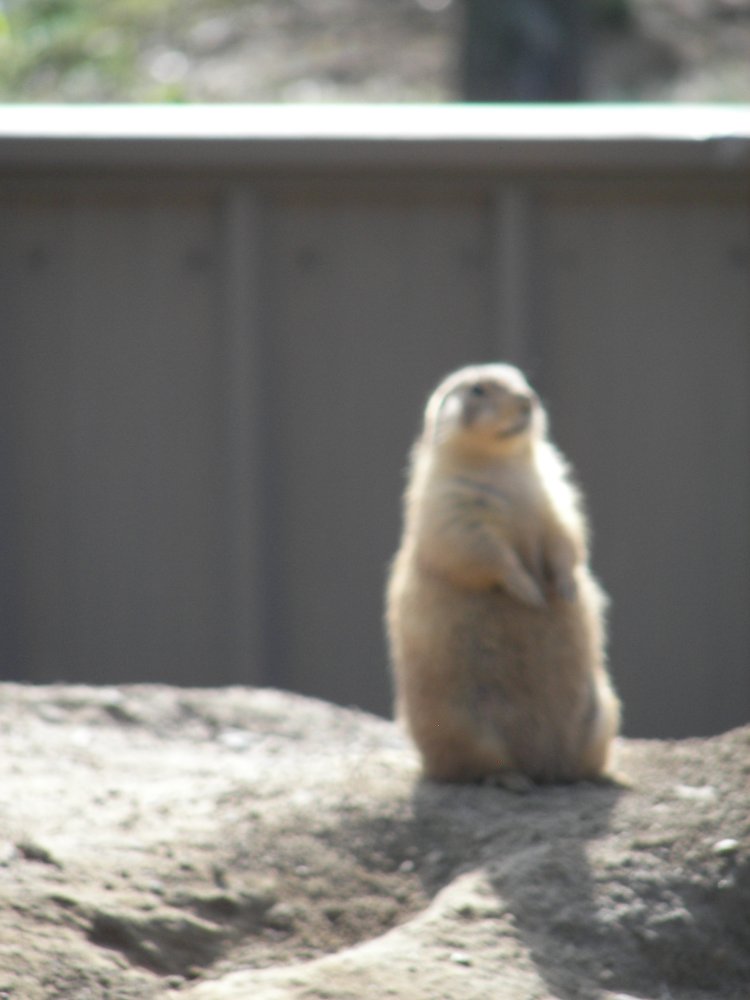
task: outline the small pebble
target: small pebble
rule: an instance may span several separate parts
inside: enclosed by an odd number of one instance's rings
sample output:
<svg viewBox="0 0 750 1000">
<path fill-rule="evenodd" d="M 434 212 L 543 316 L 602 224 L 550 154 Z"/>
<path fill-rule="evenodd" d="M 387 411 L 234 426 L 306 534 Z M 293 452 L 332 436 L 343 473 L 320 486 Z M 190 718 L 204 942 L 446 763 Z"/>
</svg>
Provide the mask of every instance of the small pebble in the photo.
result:
<svg viewBox="0 0 750 1000">
<path fill-rule="evenodd" d="M 739 849 L 739 842 L 733 838 L 725 838 L 716 842 L 713 846 L 714 853 L 721 855 L 733 854 Z"/>
<path fill-rule="evenodd" d="M 465 966 L 471 966 L 472 964 L 471 958 L 465 953 L 461 952 L 455 952 L 451 954 L 450 959 L 454 964 Z"/>
<path fill-rule="evenodd" d="M 708 802 L 713 801 L 716 797 L 716 791 L 714 787 L 709 785 L 701 786 L 677 785 L 675 789 L 677 797 L 685 800 L 699 802 Z"/>
<path fill-rule="evenodd" d="M 275 930 L 284 931 L 290 931 L 294 928 L 296 921 L 296 913 L 294 907 L 288 904 L 282 903 L 277 903 L 270 908 L 263 917 L 263 921 L 264 925 Z"/>
<path fill-rule="evenodd" d="M 73 745 L 80 748 L 87 748 L 94 742 L 94 736 L 90 729 L 80 726 L 72 730 L 70 734 L 70 740 Z"/>
<path fill-rule="evenodd" d="M 5 866 L 11 863 L 17 855 L 16 845 L 9 841 L 0 841 L 0 866 Z"/>
<path fill-rule="evenodd" d="M 243 730 L 231 728 L 220 733 L 218 737 L 218 742 L 228 749 L 236 751 L 242 751 L 247 749 L 251 742 L 251 735 L 247 732 Z"/>
</svg>

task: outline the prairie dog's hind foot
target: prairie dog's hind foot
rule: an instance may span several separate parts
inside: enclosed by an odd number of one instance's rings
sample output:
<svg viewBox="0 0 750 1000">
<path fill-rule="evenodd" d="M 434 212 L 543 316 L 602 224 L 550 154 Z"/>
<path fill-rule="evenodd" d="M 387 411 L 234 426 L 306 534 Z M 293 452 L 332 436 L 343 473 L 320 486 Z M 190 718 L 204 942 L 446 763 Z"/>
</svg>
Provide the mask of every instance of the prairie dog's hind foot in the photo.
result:
<svg viewBox="0 0 750 1000">
<path fill-rule="evenodd" d="M 497 788 L 504 790 L 517 795 L 525 795 L 533 791 L 536 786 L 535 782 L 519 771 L 509 770 L 503 770 L 485 777 L 481 782 L 482 786 Z"/>
</svg>

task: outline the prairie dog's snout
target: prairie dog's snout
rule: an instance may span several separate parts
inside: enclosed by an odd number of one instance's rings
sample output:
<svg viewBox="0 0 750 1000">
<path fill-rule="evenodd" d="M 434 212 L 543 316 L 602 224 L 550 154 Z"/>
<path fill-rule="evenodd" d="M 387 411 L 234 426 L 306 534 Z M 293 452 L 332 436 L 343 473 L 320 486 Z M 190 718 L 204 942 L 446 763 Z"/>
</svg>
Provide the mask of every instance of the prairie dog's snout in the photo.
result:
<svg viewBox="0 0 750 1000">
<path fill-rule="evenodd" d="M 484 424 L 502 434 L 520 433 L 528 429 L 535 403 L 535 397 L 531 390 L 526 391 L 509 389 L 497 383 L 480 381 L 474 383 L 461 394 L 463 424 L 468 427 Z"/>
</svg>

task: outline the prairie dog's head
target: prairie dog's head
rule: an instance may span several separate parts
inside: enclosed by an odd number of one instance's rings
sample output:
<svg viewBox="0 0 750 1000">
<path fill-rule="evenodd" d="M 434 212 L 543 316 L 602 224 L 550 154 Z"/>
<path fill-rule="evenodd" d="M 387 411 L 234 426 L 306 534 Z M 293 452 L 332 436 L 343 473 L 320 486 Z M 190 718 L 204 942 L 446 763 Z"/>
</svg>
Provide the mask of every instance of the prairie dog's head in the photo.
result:
<svg viewBox="0 0 750 1000">
<path fill-rule="evenodd" d="M 501 455 L 519 451 L 533 440 L 544 436 L 546 428 L 545 414 L 537 396 L 518 369 L 510 365 L 497 363 L 465 367 L 451 374 L 439 384 L 428 401 L 425 416 L 425 442 L 438 447 L 448 442 L 471 449 Z"/>
</svg>

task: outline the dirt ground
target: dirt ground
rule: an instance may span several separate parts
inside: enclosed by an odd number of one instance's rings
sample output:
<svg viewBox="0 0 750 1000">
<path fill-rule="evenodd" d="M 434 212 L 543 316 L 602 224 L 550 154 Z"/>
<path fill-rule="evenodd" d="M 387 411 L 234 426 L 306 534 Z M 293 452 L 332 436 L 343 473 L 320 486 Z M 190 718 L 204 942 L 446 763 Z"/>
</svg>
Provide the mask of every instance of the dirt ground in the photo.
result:
<svg viewBox="0 0 750 1000">
<path fill-rule="evenodd" d="M 0 1000 L 182 1000 L 280 1000 L 284 998 L 403 998 L 407 1000 L 578 1000 L 746 1000 L 750 994 L 750 727 L 709 740 L 621 742 L 618 763 L 630 786 L 551 787 L 520 796 L 493 788 L 433 785 L 419 780 L 416 756 L 394 724 L 360 713 L 277 691 L 236 689 L 202 691 L 146 686 L 103 688 L 0 686 Z"/>
</svg>

